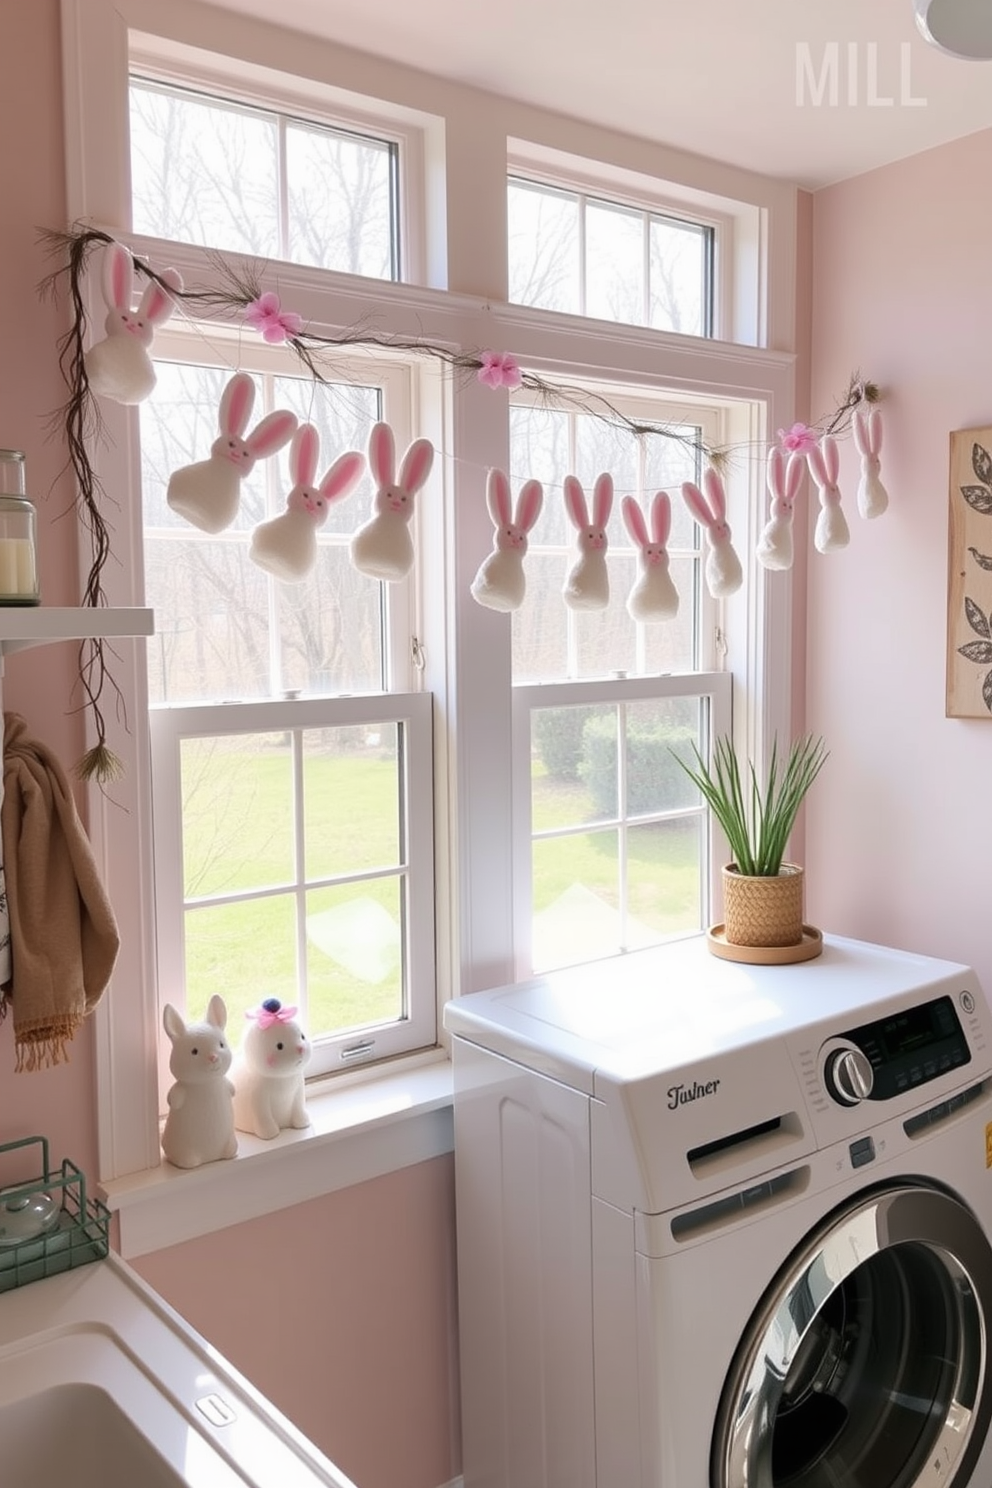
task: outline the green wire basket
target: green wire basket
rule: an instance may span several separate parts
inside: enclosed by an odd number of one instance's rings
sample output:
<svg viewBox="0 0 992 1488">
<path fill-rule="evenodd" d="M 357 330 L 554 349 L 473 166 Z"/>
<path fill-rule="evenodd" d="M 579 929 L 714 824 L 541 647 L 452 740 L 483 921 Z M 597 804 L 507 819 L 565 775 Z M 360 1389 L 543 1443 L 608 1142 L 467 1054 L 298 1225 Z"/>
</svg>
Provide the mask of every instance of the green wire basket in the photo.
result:
<svg viewBox="0 0 992 1488">
<path fill-rule="evenodd" d="M 33 1177 L 0 1188 L 0 1205 L 7 1207 L 38 1195 L 45 1195 L 58 1206 L 58 1221 L 52 1228 L 14 1243 L 0 1243 L 0 1293 L 105 1257 L 109 1251 L 110 1211 L 98 1200 L 87 1195 L 85 1174 L 67 1158 L 54 1171 L 50 1165 L 48 1140 L 39 1136 L 0 1144 L 0 1162 L 9 1154 L 21 1151 Z"/>
</svg>

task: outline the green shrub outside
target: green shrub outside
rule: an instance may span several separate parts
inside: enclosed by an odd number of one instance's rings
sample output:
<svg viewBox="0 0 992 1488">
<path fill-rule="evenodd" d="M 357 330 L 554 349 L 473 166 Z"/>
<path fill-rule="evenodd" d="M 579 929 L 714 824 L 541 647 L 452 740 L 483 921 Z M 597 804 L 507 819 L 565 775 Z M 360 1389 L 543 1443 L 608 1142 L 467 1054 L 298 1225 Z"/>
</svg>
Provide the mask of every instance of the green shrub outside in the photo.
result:
<svg viewBox="0 0 992 1488">
<path fill-rule="evenodd" d="M 671 810 L 693 804 L 696 794 L 674 755 L 692 759 L 691 747 L 697 737 L 696 730 L 656 724 L 647 726 L 627 725 L 627 815 L 637 815 Z M 617 812 L 617 730 L 614 718 L 592 717 L 584 724 L 579 772 L 593 800 L 597 814 L 610 818 Z"/>
</svg>

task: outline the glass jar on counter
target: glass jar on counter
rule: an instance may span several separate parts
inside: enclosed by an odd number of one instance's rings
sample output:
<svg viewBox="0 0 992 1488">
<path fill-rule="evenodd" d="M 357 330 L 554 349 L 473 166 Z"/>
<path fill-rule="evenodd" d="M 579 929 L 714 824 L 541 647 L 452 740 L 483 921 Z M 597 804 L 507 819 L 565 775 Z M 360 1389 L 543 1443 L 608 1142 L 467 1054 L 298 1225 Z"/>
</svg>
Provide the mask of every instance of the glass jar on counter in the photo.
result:
<svg viewBox="0 0 992 1488">
<path fill-rule="evenodd" d="M 0 453 L 0 606 L 37 605 L 40 599 L 37 571 L 36 544 L 36 515 L 34 506 L 25 494 L 25 457 L 22 451 L 2 449 Z"/>
</svg>

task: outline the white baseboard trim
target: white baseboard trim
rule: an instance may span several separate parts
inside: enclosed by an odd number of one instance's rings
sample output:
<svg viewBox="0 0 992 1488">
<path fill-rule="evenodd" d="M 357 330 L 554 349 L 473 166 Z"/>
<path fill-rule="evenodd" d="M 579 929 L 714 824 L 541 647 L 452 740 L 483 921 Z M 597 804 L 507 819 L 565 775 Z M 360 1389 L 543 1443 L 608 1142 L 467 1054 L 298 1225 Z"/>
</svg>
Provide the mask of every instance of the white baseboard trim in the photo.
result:
<svg viewBox="0 0 992 1488">
<path fill-rule="evenodd" d="M 458 1476 L 457 1478 L 450 1480 L 450 1482 L 444 1485 L 440 1485 L 440 1488 L 464 1488 L 464 1480 L 462 1476 Z"/>
</svg>

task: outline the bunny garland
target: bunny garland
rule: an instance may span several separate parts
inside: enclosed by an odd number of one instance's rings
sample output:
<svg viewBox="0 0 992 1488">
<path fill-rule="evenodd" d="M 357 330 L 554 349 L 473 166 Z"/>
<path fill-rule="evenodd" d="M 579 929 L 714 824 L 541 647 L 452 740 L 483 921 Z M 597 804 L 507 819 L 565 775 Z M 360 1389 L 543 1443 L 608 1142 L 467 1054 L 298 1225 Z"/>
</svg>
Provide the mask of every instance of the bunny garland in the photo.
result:
<svg viewBox="0 0 992 1488">
<path fill-rule="evenodd" d="M 535 478 L 526 481 L 519 492 L 515 513 L 511 506 L 510 484 L 503 471 L 491 468 L 487 478 L 487 505 L 495 527 L 492 552 L 479 567 L 470 589 L 473 598 L 481 605 L 500 612 L 509 612 L 518 608 L 525 598 L 526 584 L 523 562 L 528 546 L 528 534 L 537 522 L 543 503 L 543 487 Z"/>
<path fill-rule="evenodd" d="M 852 414 L 852 433 L 856 447 L 861 457 L 861 473 L 857 497 L 858 509 L 863 518 L 872 519 L 883 514 L 887 508 L 889 499 L 887 491 L 880 478 L 880 456 L 883 432 L 881 411 L 873 407 L 867 415 L 859 409 Z"/>
<path fill-rule="evenodd" d="M 111 241 L 104 250 L 101 282 L 102 294 L 107 307 L 105 338 L 95 343 L 84 355 L 84 365 L 90 389 L 98 395 L 126 405 L 137 404 L 149 396 L 158 381 L 150 355 L 155 327 L 167 321 L 176 304 L 166 288 L 155 280 L 150 280 L 143 293 L 137 310 L 132 310 L 134 267 L 130 252 L 120 244 Z M 183 283 L 178 271 L 168 268 L 159 276 L 170 289 L 181 292 Z"/>
<path fill-rule="evenodd" d="M 290 447 L 289 462 L 293 486 L 288 495 L 284 512 L 257 525 L 250 536 L 249 557 L 260 567 L 284 582 L 296 582 L 305 578 L 313 568 L 317 554 L 317 530 L 326 520 L 332 503 L 342 500 L 356 485 L 366 467 L 363 454 L 352 451 L 340 455 L 316 486 L 315 479 L 320 447 L 319 433 L 312 424 L 304 423 L 297 428 Z"/>
<path fill-rule="evenodd" d="M 564 495 L 567 513 L 576 530 L 579 555 L 567 573 L 562 595 L 567 606 L 575 610 L 593 610 L 606 608 L 609 603 L 609 577 L 606 560 L 608 546 L 607 525 L 612 508 L 614 491 L 612 477 L 608 472 L 598 475 L 594 488 L 592 520 L 589 515 L 584 491 L 578 479 L 570 474 L 564 478 Z"/>
<path fill-rule="evenodd" d="M 286 410 L 269 413 L 246 437 L 245 433 L 255 398 L 255 383 L 247 373 L 236 373 L 227 383 L 221 396 L 218 418 L 220 433 L 213 445 L 208 459 L 179 469 L 170 476 L 166 497 L 169 507 L 196 527 L 210 534 L 216 534 L 230 525 L 237 515 L 242 480 L 249 475 L 258 459 L 270 457 L 288 442 L 297 427 L 296 415 Z"/>
<path fill-rule="evenodd" d="M 743 572 L 740 560 L 732 544 L 732 532 L 726 517 L 726 497 L 723 480 L 716 470 L 709 466 L 702 476 L 706 497 L 695 483 L 685 482 L 682 486 L 682 495 L 694 518 L 706 532 L 709 548 L 705 566 L 705 578 L 710 594 L 715 598 L 729 597 L 739 589 L 743 582 Z"/>
<path fill-rule="evenodd" d="M 845 548 L 850 540 L 849 528 L 841 504 L 842 497 L 837 483 L 839 475 L 839 450 L 835 439 L 830 435 L 824 435 L 818 446 L 809 450 L 806 457 L 813 477 L 817 484 L 820 508 L 814 535 L 814 544 L 819 552 L 825 554 Z"/>
<path fill-rule="evenodd" d="M 639 550 L 639 576 L 627 600 L 627 609 L 634 621 L 651 622 L 673 618 L 678 614 L 679 594 L 670 576 L 667 546 L 671 524 L 671 504 L 667 493 L 661 490 L 655 494 L 651 506 L 651 538 L 639 502 L 632 496 L 623 497 L 622 514 L 629 535 Z"/>
<path fill-rule="evenodd" d="M 769 519 L 762 532 L 756 551 L 757 560 L 767 569 L 785 571 L 792 567 L 794 559 L 793 526 L 794 506 L 806 469 L 806 460 L 796 449 L 787 456 L 781 446 L 773 446 L 768 453 L 766 479 L 771 498 Z"/>
<path fill-rule="evenodd" d="M 373 502 L 373 515 L 352 537 L 350 546 L 351 562 L 361 572 L 370 577 L 388 582 L 400 581 L 410 570 L 414 561 L 414 548 L 409 526 L 414 509 L 414 495 L 427 481 L 433 464 L 434 448 L 427 438 L 416 439 L 406 450 L 397 479 L 395 475 L 395 439 L 389 423 L 379 422 L 371 430 L 368 453 L 369 465 L 378 487 Z"/>
</svg>

